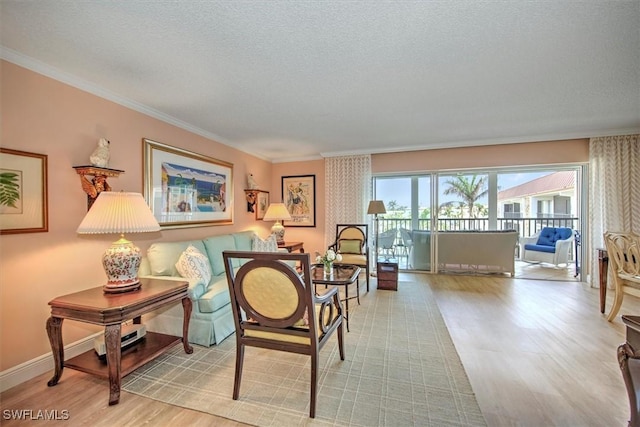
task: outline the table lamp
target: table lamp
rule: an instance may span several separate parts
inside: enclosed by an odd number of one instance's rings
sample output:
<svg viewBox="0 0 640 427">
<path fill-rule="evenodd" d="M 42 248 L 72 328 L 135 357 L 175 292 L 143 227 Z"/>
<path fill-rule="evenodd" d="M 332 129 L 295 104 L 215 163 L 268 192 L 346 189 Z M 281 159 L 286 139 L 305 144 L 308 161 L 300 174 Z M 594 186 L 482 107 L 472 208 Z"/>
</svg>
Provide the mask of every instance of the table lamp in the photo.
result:
<svg viewBox="0 0 640 427">
<path fill-rule="evenodd" d="M 265 221 L 277 221 L 271 228 L 271 232 L 276 235 L 276 239 L 279 245 L 280 244 L 284 243 L 284 235 L 285 231 L 284 227 L 279 221 L 286 220 L 291 220 L 291 216 L 288 211 L 284 203 L 271 203 L 268 208 L 263 219 Z"/>
<path fill-rule="evenodd" d="M 140 287 L 138 272 L 141 261 L 140 249 L 131 242 L 125 239 L 124 233 L 156 232 L 160 230 L 160 226 L 140 193 L 102 191 L 101 192 L 77 229 L 77 234 L 120 234 L 120 239 L 114 242 L 111 247 L 106 250 L 102 258 L 104 267 L 108 280 L 103 289 L 105 293 L 116 293 L 134 290 Z"/>
</svg>

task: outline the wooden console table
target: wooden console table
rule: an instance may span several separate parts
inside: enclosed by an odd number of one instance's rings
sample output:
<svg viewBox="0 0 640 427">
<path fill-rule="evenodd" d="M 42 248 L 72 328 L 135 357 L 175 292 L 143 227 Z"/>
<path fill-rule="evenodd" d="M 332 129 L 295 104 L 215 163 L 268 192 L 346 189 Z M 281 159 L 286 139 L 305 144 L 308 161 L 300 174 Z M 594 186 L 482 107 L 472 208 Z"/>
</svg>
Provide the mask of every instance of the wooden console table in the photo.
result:
<svg viewBox="0 0 640 427">
<path fill-rule="evenodd" d="M 299 250 L 300 253 L 304 253 L 304 246 L 303 242 L 284 242 L 282 243 L 278 243 L 278 248 L 285 248 L 290 253 L 294 251 Z"/>
<path fill-rule="evenodd" d="M 119 402 L 122 377 L 130 373 L 182 341 L 185 352 L 190 355 L 193 351 L 187 340 L 192 303 L 187 294 L 188 282 L 153 279 L 140 279 L 141 286 L 138 290 L 114 294 L 104 294 L 102 286 L 62 296 L 50 301 L 51 316 L 47 321 L 47 330 L 54 359 L 54 375 L 48 383 L 50 387 L 57 384 L 62 374 L 63 368 L 66 367 L 109 379 L 109 406 Z M 141 315 L 160 307 L 182 301 L 184 313 L 183 338 L 163 334 L 148 332 L 140 343 L 122 352 L 121 347 L 121 323 L 131 319 L 136 324 L 141 323 Z M 66 361 L 64 359 L 64 349 L 62 339 L 62 324 L 64 319 L 80 321 L 105 326 L 106 361 L 101 361 L 93 349 Z"/>
</svg>

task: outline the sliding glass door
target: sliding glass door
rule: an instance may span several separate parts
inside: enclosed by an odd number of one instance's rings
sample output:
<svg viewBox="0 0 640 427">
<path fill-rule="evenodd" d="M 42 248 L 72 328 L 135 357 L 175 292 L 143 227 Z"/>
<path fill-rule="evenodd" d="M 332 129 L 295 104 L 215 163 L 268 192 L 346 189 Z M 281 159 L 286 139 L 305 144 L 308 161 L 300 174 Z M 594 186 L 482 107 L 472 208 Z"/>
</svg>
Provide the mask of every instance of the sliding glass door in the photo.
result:
<svg viewBox="0 0 640 427">
<path fill-rule="evenodd" d="M 374 178 L 374 190 L 375 198 L 384 202 L 387 212 L 378 222 L 378 256 L 392 256 L 399 260 L 399 268 L 404 269 L 430 270 L 430 240 L 425 232 L 431 229 L 432 196 L 431 175 L 412 175 L 408 176 L 382 176 Z"/>
<path fill-rule="evenodd" d="M 398 257 L 400 269 L 427 271 L 437 271 L 434 266 L 438 232 L 498 230 L 516 230 L 520 239 L 533 235 L 545 226 L 568 227 L 574 230 L 579 240 L 582 228 L 580 211 L 582 192 L 580 185 L 582 168 L 578 166 L 562 168 L 522 168 L 478 171 L 460 171 L 393 176 L 374 176 L 374 197 L 384 201 L 387 211 L 380 219 L 378 254 Z M 570 255 L 571 265 L 562 265 L 568 279 L 578 273 L 579 247 L 573 244 Z M 525 274 L 548 274 L 551 270 L 529 268 Z M 514 255 L 519 266 L 519 244 Z"/>
</svg>

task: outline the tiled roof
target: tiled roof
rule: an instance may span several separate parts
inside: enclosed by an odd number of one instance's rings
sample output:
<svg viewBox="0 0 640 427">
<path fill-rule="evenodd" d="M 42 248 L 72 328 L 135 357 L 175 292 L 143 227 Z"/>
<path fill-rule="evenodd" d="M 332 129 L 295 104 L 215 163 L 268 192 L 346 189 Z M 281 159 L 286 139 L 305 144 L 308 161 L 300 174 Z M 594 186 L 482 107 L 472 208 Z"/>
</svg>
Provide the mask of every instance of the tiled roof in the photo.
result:
<svg viewBox="0 0 640 427">
<path fill-rule="evenodd" d="M 498 192 L 498 200 L 510 199 L 563 190 L 575 187 L 575 181 L 576 171 L 560 171 L 549 174 L 510 188 Z"/>
</svg>

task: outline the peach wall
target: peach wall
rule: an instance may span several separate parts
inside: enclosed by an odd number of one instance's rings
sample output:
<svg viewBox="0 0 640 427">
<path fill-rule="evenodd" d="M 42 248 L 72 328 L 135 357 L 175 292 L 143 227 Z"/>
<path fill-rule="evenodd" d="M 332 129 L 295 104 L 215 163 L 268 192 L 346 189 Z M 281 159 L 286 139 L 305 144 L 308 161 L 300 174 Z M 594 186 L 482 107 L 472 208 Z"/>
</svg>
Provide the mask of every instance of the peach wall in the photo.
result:
<svg viewBox="0 0 640 427">
<path fill-rule="evenodd" d="M 86 212 L 86 195 L 81 189 L 79 177 L 71 166 L 85 165 L 99 138 L 106 137 L 111 141 L 111 168 L 122 169 L 125 173 L 108 181 L 114 190 L 142 192 L 142 137 L 233 163 L 234 225 L 192 228 L 129 236 L 144 252 L 153 241 L 189 239 L 253 228 L 265 237 L 268 232 L 269 225 L 255 219 L 255 214 L 247 212 L 244 191 L 247 172 L 253 173 L 257 181 L 266 184 L 265 190 L 270 191 L 272 168 L 271 163 L 181 129 L 10 63 L 3 60 L 1 64 L 1 105 L 2 117 L 0 142 L 3 147 L 48 155 L 49 232 L 0 236 L 0 371 L 51 352 L 44 325 L 50 313 L 48 302 L 57 296 L 100 285 L 106 280 L 101 264 L 101 254 L 115 237 L 79 236 L 75 231 Z M 95 326 L 65 320 L 63 328 L 64 343 L 69 344 L 99 330 Z"/>
<path fill-rule="evenodd" d="M 45 322 L 49 315 L 48 302 L 56 296 L 100 285 L 105 278 L 100 261 L 101 254 L 114 238 L 76 235 L 75 231 L 86 212 L 86 196 L 81 190 L 78 176 L 71 167 L 85 164 L 101 136 L 112 141 L 110 167 L 125 170 L 124 174 L 109 181 L 113 189 L 142 192 L 142 137 L 234 163 L 234 225 L 170 230 L 130 237 L 144 252 L 153 241 L 189 239 L 253 228 L 265 237 L 272 224 L 254 220 L 254 213 L 247 213 L 244 192 L 247 173 L 253 173 L 262 190 L 270 191 L 271 202 L 282 201 L 281 176 L 316 175 L 316 227 L 287 227 L 286 240 L 304 242 L 306 251 L 312 253 L 324 250 L 325 184 L 324 160 L 272 164 L 211 140 L 176 127 L 4 61 L 1 61 L 1 134 L 0 144 L 4 147 L 49 155 L 49 232 L 0 236 L 0 371 L 49 353 L 50 349 L 45 330 Z M 373 174 L 481 167 L 584 162 L 588 162 L 588 140 L 559 141 L 371 155 Z M 98 331 L 98 327 L 76 322 L 65 321 L 63 332 L 64 343 L 68 344 Z"/>
<path fill-rule="evenodd" d="M 378 154 L 372 155 L 372 174 L 423 171 L 434 171 L 454 169 L 513 166 L 546 165 L 550 164 L 585 163 L 589 162 L 589 139 L 580 139 L 523 143 L 470 147 Z"/>
</svg>

